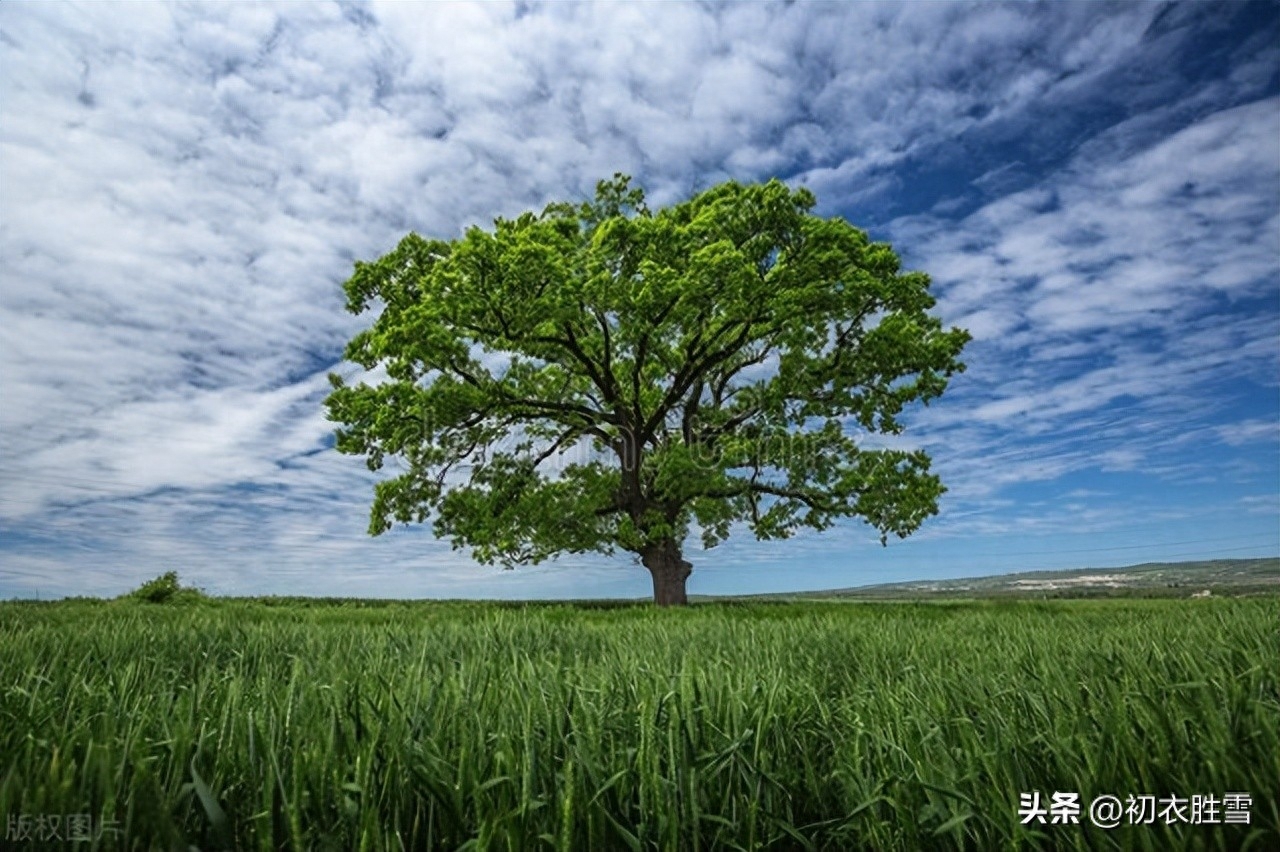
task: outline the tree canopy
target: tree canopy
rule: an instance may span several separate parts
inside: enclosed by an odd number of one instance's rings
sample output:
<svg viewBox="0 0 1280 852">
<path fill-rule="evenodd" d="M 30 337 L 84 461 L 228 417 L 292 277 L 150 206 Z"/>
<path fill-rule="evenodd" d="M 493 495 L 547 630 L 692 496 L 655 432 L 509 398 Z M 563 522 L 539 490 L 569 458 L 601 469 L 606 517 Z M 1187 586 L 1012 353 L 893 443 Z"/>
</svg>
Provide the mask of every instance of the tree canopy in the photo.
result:
<svg viewBox="0 0 1280 852">
<path fill-rule="evenodd" d="M 774 181 L 762 184 L 723 183 L 655 213 L 647 208 L 643 192 L 620 175 L 599 184 L 594 201 L 551 204 L 450 241 L 410 234 L 376 262 L 358 262 L 344 287 L 351 313 L 378 310 L 371 327 L 351 339 L 344 356 L 368 370 L 384 367 L 386 379 L 350 386 L 335 374 L 326 404 L 340 452 L 363 456 L 375 472 L 393 458 L 397 469 L 375 487 L 369 532 L 379 534 L 396 523 L 424 522 L 479 560 L 511 566 L 567 553 L 630 551 L 651 571 L 658 603 L 683 603 L 690 567 L 682 552 L 691 530 L 710 548 L 741 526 L 761 539 L 785 538 L 802 526 L 823 530 L 842 517 L 861 517 L 881 534 L 906 537 L 934 512 L 944 488 L 924 452 L 862 446 L 857 433 L 897 434 L 904 406 L 937 398 L 963 365 L 958 358 L 970 335 L 935 318 L 927 274 L 902 271 L 896 252 L 842 219 L 813 215 L 813 193 Z"/>
</svg>

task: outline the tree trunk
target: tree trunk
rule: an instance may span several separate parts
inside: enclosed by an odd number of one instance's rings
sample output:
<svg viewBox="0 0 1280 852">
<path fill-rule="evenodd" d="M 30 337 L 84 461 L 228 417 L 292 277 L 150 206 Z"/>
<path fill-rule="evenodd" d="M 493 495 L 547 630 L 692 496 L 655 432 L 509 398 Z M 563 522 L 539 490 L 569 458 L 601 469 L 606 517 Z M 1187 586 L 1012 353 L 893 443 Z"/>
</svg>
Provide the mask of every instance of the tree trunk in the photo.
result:
<svg viewBox="0 0 1280 852">
<path fill-rule="evenodd" d="M 650 546 L 641 554 L 642 562 L 650 571 L 653 579 L 654 601 L 658 606 L 687 605 L 686 581 L 692 572 L 692 564 L 684 560 L 679 546 L 675 541 L 669 540 Z"/>
</svg>

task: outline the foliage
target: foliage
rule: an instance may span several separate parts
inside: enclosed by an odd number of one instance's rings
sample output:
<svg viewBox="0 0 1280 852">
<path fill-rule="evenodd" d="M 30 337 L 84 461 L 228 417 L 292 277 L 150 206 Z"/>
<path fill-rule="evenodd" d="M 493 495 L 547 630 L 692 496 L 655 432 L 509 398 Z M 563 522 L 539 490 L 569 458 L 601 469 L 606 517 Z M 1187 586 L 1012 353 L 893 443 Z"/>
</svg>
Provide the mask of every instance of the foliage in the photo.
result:
<svg viewBox="0 0 1280 852">
<path fill-rule="evenodd" d="M 129 593 L 130 598 L 156 604 L 172 603 L 182 601 L 188 601 L 202 597 L 202 593 L 197 589 L 182 586 L 177 571 L 169 571 L 159 576 L 145 582 L 135 590 Z"/>
<path fill-rule="evenodd" d="M 682 610 L 402 603 L 365 607 L 263 605 L 239 600 L 172 608 L 0 603 L 0 814 L 88 814 L 117 824 L 100 849 L 599 849 L 1073 849 L 1224 850 L 1280 846 L 1280 606 L 1271 599 L 910 604 L 701 605 Z M 1251 825 L 1155 825 L 1102 830 L 1084 825 L 1021 825 L 1016 813 L 1020 791 L 1170 795 L 1251 793 Z"/>
<path fill-rule="evenodd" d="M 374 324 L 351 339 L 344 356 L 367 369 L 385 368 L 386 382 L 349 386 L 337 375 L 326 403 L 341 452 L 364 456 L 371 471 L 395 458 L 400 472 L 376 485 L 369 532 L 379 534 L 395 523 L 433 521 L 434 530 L 486 562 L 535 562 L 563 552 L 631 550 L 656 572 L 679 570 L 683 541 L 695 525 L 705 547 L 715 546 L 740 522 L 761 539 L 788 537 L 801 525 L 823 530 L 842 517 L 862 517 L 885 536 L 907 536 L 935 511 L 943 489 L 924 452 L 863 446 L 854 432 L 897 434 L 905 406 L 937 398 L 963 364 L 957 359 L 969 336 L 962 329 L 942 329 L 924 273 L 902 271 L 894 251 L 841 219 L 813 216 L 814 195 L 775 181 L 760 185 L 723 184 L 654 214 L 645 206 L 643 193 L 621 176 L 599 185 L 594 203 L 557 203 L 448 242 L 410 234 L 377 262 L 359 262 L 345 288 L 351 313 L 380 308 Z"/>
</svg>

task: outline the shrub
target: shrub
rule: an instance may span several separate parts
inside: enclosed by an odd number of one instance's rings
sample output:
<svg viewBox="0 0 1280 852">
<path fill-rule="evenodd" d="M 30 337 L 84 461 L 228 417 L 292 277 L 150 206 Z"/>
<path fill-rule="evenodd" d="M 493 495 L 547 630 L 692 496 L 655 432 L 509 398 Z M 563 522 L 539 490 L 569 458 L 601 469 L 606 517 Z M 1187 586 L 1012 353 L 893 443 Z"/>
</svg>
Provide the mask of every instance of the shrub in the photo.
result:
<svg viewBox="0 0 1280 852">
<path fill-rule="evenodd" d="M 147 602 L 159 604 L 172 602 L 201 596 L 201 592 L 194 588 L 185 588 L 181 585 L 176 571 L 169 571 L 145 583 L 131 593 L 130 597 Z"/>
</svg>

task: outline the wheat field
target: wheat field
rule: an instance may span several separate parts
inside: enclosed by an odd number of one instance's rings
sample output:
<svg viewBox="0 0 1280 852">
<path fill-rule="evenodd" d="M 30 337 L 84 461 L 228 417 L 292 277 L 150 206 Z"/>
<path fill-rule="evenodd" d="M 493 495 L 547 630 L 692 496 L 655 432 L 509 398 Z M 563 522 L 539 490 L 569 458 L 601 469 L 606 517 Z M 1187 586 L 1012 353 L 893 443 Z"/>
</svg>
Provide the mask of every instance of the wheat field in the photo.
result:
<svg viewBox="0 0 1280 852">
<path fill-rule="evenodd" d="M 547 604 L 311 602 L 300 600 L 207 600 L 158 605 L 131 600 L 0 604 L 0 803 L 10 848 L 342 850 L 913 849 L 1280 849 L 1280 600 L 1252 599 L 916 603 L 703 604 L 680 610 Z M 1250 793 L 1249 823 L 1093 826 L 1086 806 L 1094 796 L 1222 794 Z M 1075 791 L 1086 805 L 1079 824 L 1022 823 L 1020 793 Z M 52 816 L 90 818 L 97 846 L 49 838 Z"/>
</svg>

